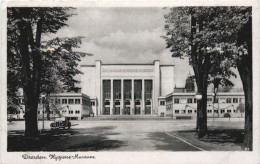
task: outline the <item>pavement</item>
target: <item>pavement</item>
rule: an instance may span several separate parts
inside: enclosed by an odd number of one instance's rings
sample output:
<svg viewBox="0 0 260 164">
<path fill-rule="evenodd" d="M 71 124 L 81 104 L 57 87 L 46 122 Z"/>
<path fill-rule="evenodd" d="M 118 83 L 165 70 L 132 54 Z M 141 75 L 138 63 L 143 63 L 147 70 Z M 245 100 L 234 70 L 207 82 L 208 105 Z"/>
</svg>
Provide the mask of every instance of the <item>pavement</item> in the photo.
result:
<svg viewBox="0 0 260 164">
<path fill-rule="evenodd" d="M 198 145 L 191 142 L 182 137 L 178 136 L 175 132 L 186 130 L 187 131 L 195 129 L 196 119 L 189 120 L 138 120 L 126 121 L 122 120 L 118 121 L 72 121 L 72 126 L 70 130 L 50 130 L 50 123 L 53 121 L 44 121 L 44 128 L 45 128 L 38 138 L 33 139 L 25 139 L 23 134 L 24 128 L 24 121 L 14 121 L 8 124 L 8 151 L 121 151 L 196 151 L 203 151 L 204 149 Z M 214 129 L 214 128 L 229 129 L 229 128 L 236 129 L 243 129 L 244 124 L 242 119 L 234 119 L 230 121 L 224 118 L 222 119 L 208 120 L 208 127 Z M 39 122 L 38 127 L 42 129 L 42 122 Z M 28 146 L 27 140 L 29 141 L 32 146 Z"/>
</svg>

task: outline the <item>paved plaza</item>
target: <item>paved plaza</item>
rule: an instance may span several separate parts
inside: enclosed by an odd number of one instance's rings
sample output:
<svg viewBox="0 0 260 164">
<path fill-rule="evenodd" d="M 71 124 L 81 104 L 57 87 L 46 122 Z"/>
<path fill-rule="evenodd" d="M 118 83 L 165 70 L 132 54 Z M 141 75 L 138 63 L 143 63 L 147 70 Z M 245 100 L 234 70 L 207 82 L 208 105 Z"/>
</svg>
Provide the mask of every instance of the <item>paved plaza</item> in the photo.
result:
<svg viewBox="0 0 260 164">
<path fill-rule="evenodd" d="M 122 120 L 118 121 L 72 121 L 72 128 L 69 130 L 50 130 L 50 123 L 53 121 L 45 121 L 44 126 L 45 129 L 31 147 L 23 148 L 22 145 L 23 139 L 24 121 L 14 121 L 8 124 L 8 151 L 84 151 L 203 151 L 205 149 L 196 145 L 182 137 L 178 136 L 175 132 L 180 131 L 194 131 L 196 122 L 196 119 L 190 120 L 138 120 L 126 121 Z M 234 118 L 230 121 L 226 118 L 221 118 L 223 119 L 208 120 L 208 125 L 209 129 L 243 129 L 244 125 L 243 120 Z M 43 129 L 41 120 L 38 125 L 39 129 Z M 19 140 L 19 143 L 15 143 Z M 45 140 L 42 142 L 39 140 Z"/>
</svg>

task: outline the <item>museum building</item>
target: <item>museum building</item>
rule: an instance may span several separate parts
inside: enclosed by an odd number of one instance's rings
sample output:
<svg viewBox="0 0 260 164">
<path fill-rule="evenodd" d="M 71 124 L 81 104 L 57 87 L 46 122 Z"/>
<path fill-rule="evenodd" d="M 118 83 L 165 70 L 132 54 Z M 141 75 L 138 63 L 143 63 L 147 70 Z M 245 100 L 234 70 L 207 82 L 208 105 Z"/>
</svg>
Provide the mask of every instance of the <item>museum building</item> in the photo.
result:
<svg viewBox="0 0 260 164">
<path fill-rule="evenodd" d="M 89 96 L 91 101 L 95 106 L 93 112 L 95 116 L 104 115 L 158 115 L 159 97 L 168 95 L 173 91 L 175 83 L 174 78 L 174 65 L 162 65 L 159 60 L 155 60 L 153 63 L 145 64 L 104 64 L 99 60 L 95 61 L 95 65 L 81 65 L 81 72 L 84 72 L 81 76 L 81 92 Z"/>
</svg>

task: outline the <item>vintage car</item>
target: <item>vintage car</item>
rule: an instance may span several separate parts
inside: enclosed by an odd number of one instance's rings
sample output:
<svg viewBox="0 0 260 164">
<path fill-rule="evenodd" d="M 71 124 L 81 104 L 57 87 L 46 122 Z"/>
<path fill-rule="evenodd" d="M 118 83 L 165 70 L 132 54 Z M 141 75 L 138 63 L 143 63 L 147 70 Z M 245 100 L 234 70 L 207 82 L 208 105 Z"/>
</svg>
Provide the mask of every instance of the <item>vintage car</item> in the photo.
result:
<svg viewBox="0 0 260 164">
<path fill-rule="evenodd" d="M 67 127 L 69 130 L 71 126 L 71 123 L 67 117 L 62 117 L 60 118 L 56 118 L 55 121 L 50 124 L 51 129 L 61 129 L 59 128 L 65 129 Z"/>
</svg>

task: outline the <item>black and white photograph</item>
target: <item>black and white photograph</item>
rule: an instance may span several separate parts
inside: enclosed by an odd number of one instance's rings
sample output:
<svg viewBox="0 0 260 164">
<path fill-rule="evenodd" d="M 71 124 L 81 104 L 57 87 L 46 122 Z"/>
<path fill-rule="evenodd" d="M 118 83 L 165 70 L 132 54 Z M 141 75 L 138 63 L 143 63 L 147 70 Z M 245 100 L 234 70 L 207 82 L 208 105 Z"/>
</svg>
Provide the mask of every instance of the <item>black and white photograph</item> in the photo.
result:
<svg viewBox="0 0 260 164">
<path fill-rule="evenodd" d="M 242 163 L 246 160 L 233 160 L 232 155 L 242 158 L 244 152 L 248 157 L 248 163 L 260 162 L 256 155 L 259 151 L 259 112 L 258 101 L 259 87 L 254 85 L 258 82 L 259 67 L 254 64 L 259 62 L 259 49 L 255 50 L 255 38 L 259 38 L 258 30 L 253 27 L 260 21 L 255 21 L 254 12 L 259 13 L 252 5 L 202 5 L 196 6 L 186 3 L 186 5 L 135 6 L 119 5 L 98 6 L 74 5 L 45 5 L 26 6 L 6 5 L 3 16 L 6 21 L 2 21 L 2 38 L 1 76 L 6 78 L 6 84 L 2 86 L 1 99 L 1 123 L 5 123 L 1 131 L 1 144 L 6 144 L 0 151 L 10 154 L 3 159 L 2 163 L 14 163 L 11 154 L 19 153 L 15 157 L 18 161 L 34 163 L 81 162 L 95 163 L 99 154 L 112 155 L 121 160 L 129 163 L 130 154 L 144 153 L 144 163 L 154 163 L 150 154 L 155 153 L 164 163 L 168 152 L 167 162 L 174 163 L 174 157 L 179 156 L 178 163 L 191 163 L 192 159 L 205 157 L 205 160 L 194 160 L 194 163 Z M 224 153 L 214 160 L 214 153 Z"/>
</svg>

